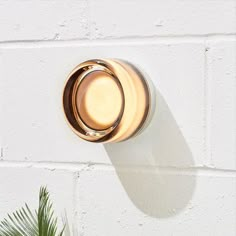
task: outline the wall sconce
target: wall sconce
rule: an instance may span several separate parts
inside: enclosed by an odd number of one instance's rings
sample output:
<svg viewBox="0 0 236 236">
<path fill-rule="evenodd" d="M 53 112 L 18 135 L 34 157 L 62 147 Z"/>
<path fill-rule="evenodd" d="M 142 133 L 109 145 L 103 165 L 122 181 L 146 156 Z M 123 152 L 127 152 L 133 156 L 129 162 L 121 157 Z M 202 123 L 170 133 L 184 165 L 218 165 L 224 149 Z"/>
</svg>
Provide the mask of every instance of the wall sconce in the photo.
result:
<svg viewBox="0 0 236 236">
<path fill-rule="evenodd" d="M 63 100 L 64 112 L 71 128 L 78 136 L 85 140 L 93 142 L 103 142 L 103 143 L 124 141 L 140 133 L 150 120 L 153 108 L 153 95 L 152 86 L 138 69 L 129 63 L 121 60 L 107 59 L 95 59 L 86 61 L 80 64 L 69 74 L 67 82 L 64 89 Z"/>
</svg>

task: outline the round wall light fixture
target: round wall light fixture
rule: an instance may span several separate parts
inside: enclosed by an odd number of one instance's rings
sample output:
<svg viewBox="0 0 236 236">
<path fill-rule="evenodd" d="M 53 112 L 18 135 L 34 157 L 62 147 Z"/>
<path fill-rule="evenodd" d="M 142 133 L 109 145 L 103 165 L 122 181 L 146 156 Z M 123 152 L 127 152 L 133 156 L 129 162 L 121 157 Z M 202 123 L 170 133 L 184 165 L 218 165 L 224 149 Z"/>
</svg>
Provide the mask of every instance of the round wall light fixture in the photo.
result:
<svg viewBox="0 0 236 236">
<path fill-rule="evenodd" d="M 78 136 L 85 140 L 93 142 L 117 142 L 126 140 L 140 133 L 147 124 L 150 119 L 153 112 L 153 101 L 155 101 L 151 84 L 136 67 L 129 63 L 122 60 L 112 59 L 92 59 L 84 62 L 80 64 L 69 74 L 67 82 L 64 89 L 63 98 L 63 105 L 65 114 L 71 128 Z"/>
</svg>

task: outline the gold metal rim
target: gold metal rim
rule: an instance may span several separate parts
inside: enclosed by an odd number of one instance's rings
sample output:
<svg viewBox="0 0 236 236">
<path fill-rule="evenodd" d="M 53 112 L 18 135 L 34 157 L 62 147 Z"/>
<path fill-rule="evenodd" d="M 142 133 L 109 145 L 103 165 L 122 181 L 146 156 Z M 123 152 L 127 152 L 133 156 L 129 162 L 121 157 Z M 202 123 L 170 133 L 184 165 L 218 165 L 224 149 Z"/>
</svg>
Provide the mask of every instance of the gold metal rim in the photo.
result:
<svg viewBox="0 0 236 236">
<path fill-rule="evenodd" d="M 97 66 L 92 66 L 89 69 L 84 71 L 77 79 L 73 88 L 72 97 L 72 104 L 73 112 L 77 121 L 81 127 L 82 127 L 86 134 L 87 135 L 94 136 L 100 138 L 101 138 L 112 132 L 118 124 L 123 114 L 124 108 L 124 99 L 123 90 L 121 84 L 120 84 L 118 79 L 112 73 L 112 72 L 105 67 Z M 122 96 L 122 106 L 119 114 L 116 120 L 113 124 L 113 125 L 106 129 L 98 130 L 97 128 L 96 130 L 88 126 L 85 122 L 81 117 L 76 105 L 76 95 L 78 91 L 79 87 L 83 81 L 84 80 L 85 80 L 87 75 L 94 72 L 99 72 L 101 71 L 107 73 L 113 77 L 117 84 L 121 92 Z"/>
</svg>

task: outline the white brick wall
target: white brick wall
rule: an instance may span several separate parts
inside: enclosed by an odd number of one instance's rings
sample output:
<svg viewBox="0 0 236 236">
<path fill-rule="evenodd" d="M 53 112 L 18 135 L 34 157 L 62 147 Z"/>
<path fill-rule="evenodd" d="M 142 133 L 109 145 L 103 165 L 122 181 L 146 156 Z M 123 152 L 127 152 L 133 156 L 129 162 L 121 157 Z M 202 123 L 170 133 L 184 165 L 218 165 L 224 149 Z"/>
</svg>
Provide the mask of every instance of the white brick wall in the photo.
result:
<svg viewBox="0 0 236 236">
<path fill-rule="evenodd" d="M 182 236 L 197 235 L 236 236 L 236 0 L 152 0 L 148 1 L 68 0 L 40 0 L 32 1 L 0 0 L 0 189 L 0 218 L 18 208 L 26 201 L 35 206 L 37 199 L 38 190 L 41 185 L 48 186 L 55 204 L 56 213 L 61 216 L 66 208 L 68 217 L 75 235 L 94 236 L 131 236 L 142 235 Z M 86 59 L 100 57 L 123 58 L 141 66 L 151 78 L 157 89 L 157 111 L 149 128 L 140 136 L 124 143 L 103 145 L 88 143 L 79 139 L 68 127 L 63 114 L 61 100 L 63 87 L 68 74 L 73 67 Z"/>
</svg>

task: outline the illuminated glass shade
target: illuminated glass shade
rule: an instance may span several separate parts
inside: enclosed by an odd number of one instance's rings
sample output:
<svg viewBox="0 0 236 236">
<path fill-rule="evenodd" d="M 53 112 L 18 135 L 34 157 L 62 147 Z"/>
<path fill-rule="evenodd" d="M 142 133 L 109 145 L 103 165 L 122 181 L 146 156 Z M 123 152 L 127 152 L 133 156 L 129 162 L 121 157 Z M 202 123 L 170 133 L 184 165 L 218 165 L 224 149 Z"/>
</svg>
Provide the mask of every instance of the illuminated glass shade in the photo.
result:
<svg viewBox="0 0 236 236">
<path fill-rule="evenodd" d="M 101 59 L 96 59 L 84 62 L 80 64 L 73 70 L 69 76 L 64 90 L 63 99 L 63 104 L 66 117 L 73 131 L 80 137 L 88 141 L 95 142 L 117 142 L 125 140 L 137 134 L 144 125 L 151 110 L 151 96 L 149 84 L 137 68 L 130 64 L 121 60 Z"/>
</svg>

